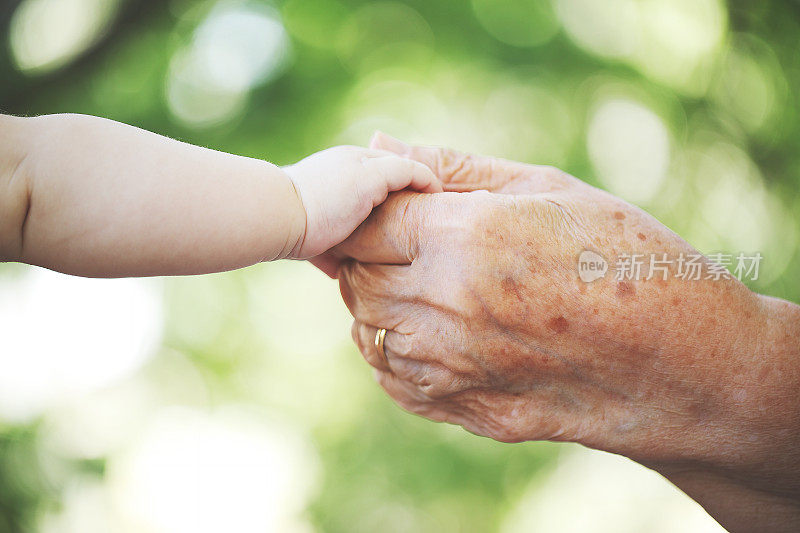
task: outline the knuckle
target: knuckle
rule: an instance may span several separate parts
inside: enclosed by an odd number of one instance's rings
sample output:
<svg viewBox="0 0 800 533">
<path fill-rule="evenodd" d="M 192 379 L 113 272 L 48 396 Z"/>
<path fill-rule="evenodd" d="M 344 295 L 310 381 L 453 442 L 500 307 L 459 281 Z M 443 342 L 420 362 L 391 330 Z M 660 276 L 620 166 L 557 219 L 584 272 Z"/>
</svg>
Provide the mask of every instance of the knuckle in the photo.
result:
<svg viewBox="0 0 800 533">
<path fill-rule="evenodd" d="M 406 335 L 395 332 L 392 332 L 392 334 L 387 336 L 385 345 L 388 352 L 395 356 L 404 357 L 409 357 L 413 355 L 415 351 L 414 347 L 416 343 L 412 335 Z"/>
<path fill-rule="evenodd" d="M 443 399 L 463 390 L 463 387 L 460 386 L 460 380 L 449 371 L 441 372 L 432 371 L 428 375 L 424 376 L 419 385 L 420 389 L 433 400 Z"/>
<path fill-rule="evenodd" d="M 565 172 L 558 168 L 550 165 L 538 165 L 533 167 L 536 175 L 540 178 L 548 181 L 555 182 L 559 182 L 564 181 L 567 176 Z"/>
<path fill-rule="evenodd" d="M 412 359 L 398 358 L 393 354 L 394 358 L 390 360 L 390 365 L 394 374 L 401 380 L 417 385 L 425 372 L 424 363 L 420 361 Z"/>
<path fill-rule="evenodd" d="M 417 371 L 407 379 L 411 382 L 423 393 L 429 398 L 433 400 L 443 399 L 464 389 L 462 382 L 454 373 L 444 366 L 434 363 L 424 363 L 414 370 Z"/>
<path fill-rule="evenodd" d="M 420 397 L 421 395 L 412 393 L 413 391 L 398 385 L 397 376 L 375 369 L 374 376 L 377 382 L 398 405 L 404 409 L 410 412 L 419 414 L 425 403 L 425 398 Z"/>
<path fill-rule="evenodd" d="M 474 156 L 467 154 L 460 154 L 448 149 L 440 150 L 439 157 L 439 168 L 442 175 L 449 176 L 451 180 L 458 181 L 463 178 L 468 178 L 474 172 L 476 160 Z"/>
</svg>

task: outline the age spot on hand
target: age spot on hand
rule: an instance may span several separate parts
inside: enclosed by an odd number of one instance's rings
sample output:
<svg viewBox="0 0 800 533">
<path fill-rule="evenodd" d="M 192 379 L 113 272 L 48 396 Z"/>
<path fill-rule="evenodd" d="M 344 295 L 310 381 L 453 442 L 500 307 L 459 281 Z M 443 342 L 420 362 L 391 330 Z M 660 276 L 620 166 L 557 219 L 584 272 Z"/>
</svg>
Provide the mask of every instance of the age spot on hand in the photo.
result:
<svg viewBox="0 0 800 533">
<path fill-rule="evenodd" d="M 647 237 L 642 233 L 638 233 L 637 236 L 639 239 L 643 241 L 647 239 Z"/>
<path fill-rule="evenodd" d="M 520 284 L 515 281 L 512 277 L 505 277 L 501 282 L 501 286 L 506 296 L 508 296 L 513 293 L 520 301 L 524 301 L 524 296 Z"/>
<path fill-rule="evenodd" d="M 630 297 L 635 294 L 635 288 L 633 284 L 629 282 L 625 281 L 620 281 L 617 285 L 617 289 L 616 294 L 618 298 Z"/>
<path fill-rule="evenodd" d="M 613 215 L 615 219 L 620 220 L 624 220 L 626 217 L 623 212 L 617 211 Z"/>
<path fill-rule="evenodd" d="M 549 320 L 547 324 L 548 328 L 556 333 L 562 333 L 568 329 L 569 324 L 567 320 L 561 315 Z"/>
</svg>

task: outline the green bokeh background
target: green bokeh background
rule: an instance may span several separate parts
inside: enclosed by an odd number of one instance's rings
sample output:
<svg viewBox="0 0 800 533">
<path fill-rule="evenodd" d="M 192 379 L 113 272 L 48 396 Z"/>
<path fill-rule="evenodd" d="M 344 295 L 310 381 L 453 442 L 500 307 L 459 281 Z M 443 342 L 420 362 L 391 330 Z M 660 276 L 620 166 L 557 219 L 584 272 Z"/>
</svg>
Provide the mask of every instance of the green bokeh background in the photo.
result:
<svg viewBox="0 0 800 533">
<path fill-rule="evenodd" d="M 26 64 L 18 14 L 41 0 L 6 0 L 0 8 L 0 112 L 23 115 L 69 112 L 100 115 L 196 144 L 285 164 L 337 143 L 364 144 L 377 127 L 409 141 L 437 144 L 558 167 L 641 205 L 704 252 L 762 252 L 761 277 L 747 283 L 758 292 L 800 301 L 798 234 L 800 230 L 800 122 L 798 115 L 800 8 L 795 2 L 592 0 L 424 0 L 368 2 L 352 0 L 216 1 L 70 0 L 77 7 L 109 10 L 86 43 L 58 67 Z M 336 285 L 305 264 L 287 262 L 205 277 L 158 280 L 154 285 L 164 308 L 163 330 L 156 351 L 136 371 L 102 387 L 72 394 L 93 403 L 133 385 L 147 388 L 148 406 L 120 413 L 120 423 L 143 428 L 163 407 L 186 406 L 203 412 L 234 404 L 291 421 L 312 445 L 320 466 L 304 512 L 313 529 L 324 532 L 399 531 L 501 531 L 512 506 L 551 470 L 562 447 L 545 443 L 503 445 L 403 413 L 382 394 L 349 340 L 348 314 L 338 300 Z M 34 531 L 65 508 L 65 491 L 77 478 L 105 483 L 114 450 L 86 457 L 63 450 L 50 430 L 68 417 L 55 404 L 24 420 L 0 423 L 0 531 Z M 280 64 L 259 78 L 214 88 L 200 58 L 200 74 L 182 66 L 197 45 L 199 28 L 229 10 L 270 18 L 284 25 Z M 19 265 L 0 265 L 0 280 L 15 282 L 30 270 Z M 40 31 L 64 31 L 53 24 Z M 642 143 L 626 150 L 628 140 Z"/>
</svg>

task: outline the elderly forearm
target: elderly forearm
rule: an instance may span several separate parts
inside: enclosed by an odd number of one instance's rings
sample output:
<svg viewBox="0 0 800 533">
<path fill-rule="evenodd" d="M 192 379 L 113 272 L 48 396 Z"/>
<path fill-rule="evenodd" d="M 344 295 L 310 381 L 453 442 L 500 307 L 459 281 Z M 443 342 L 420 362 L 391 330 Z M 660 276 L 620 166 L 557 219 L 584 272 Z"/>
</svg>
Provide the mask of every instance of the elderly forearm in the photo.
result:
<svg viewBox="0 0 800 533">
<path fill-rule="evenodd" d="M 5 166 L 17 169 L 2 182 L 8 184 L 2 195 L 0 259 L 21 261 L 73 274 L 91 276 L 176 275 L 227 270 L 286 255 L 303 235 L 305 221 L 303 208 L 289 178 L 279 168 L 263 161 L 235 156 L 174 141 L 140 129 L 96 117 L 77 115 L 55 115 L 26 119 L 3 117 L 3 143 L 11 139 L 3 155 Z"/>
<path fill-rule="evenodd" d="M 705 470 L 661 469 L 660 473 L 700 504 L 712 516 L 731 533 L 747 533 L 756 531 L 767 533 L 792 533 L 800 530 L 800 505 L 796 499 L 751 488 L 746 484 L 717 473 Z"/>
<path fill-rule="evenodd" d="M 762 312 L 758 316 L 761 329 L 751 363 L 739 371 L 742 380 L 738 383 L 731 379 L 727 386 L 733 395 L 726 417 L 706 422 L 708 429 L 699 424 L 697 430 L 698 435 L 718 435 L 718 425 L 725 424 L 724 437 L 711 443 L 717 452 L 705 462 L 698 457 L 666 464 L 645 464 L 658 471 L 698 502 L 728 530 L 734 532 L 764 531 L 774 533 L 800 530 L 800 307 L 785 301 L 760 296 Z"/>
</svg>

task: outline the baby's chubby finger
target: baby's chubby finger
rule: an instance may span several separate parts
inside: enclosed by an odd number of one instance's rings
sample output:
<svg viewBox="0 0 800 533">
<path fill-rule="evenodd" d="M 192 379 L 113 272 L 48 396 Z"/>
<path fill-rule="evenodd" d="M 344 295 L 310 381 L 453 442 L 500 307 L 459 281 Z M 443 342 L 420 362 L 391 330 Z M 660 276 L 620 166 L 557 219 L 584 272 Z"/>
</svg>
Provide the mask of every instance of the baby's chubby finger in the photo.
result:
<svg viewBox="0 0 800 533">
<path fill-rule="evenodd" d="M 443 192 L 443 187 L 441 182 L 430 168 L 422 163 L 385 152 L 385 155 L 379 155 L 364 157 L 362 163 L 365 169 L 378 175 L 385 183 L 387 192 L 391 192 L 409 188 L 420 192 L 431 193 Z"/>
</svg>

